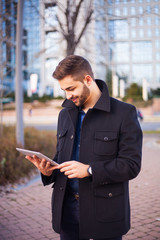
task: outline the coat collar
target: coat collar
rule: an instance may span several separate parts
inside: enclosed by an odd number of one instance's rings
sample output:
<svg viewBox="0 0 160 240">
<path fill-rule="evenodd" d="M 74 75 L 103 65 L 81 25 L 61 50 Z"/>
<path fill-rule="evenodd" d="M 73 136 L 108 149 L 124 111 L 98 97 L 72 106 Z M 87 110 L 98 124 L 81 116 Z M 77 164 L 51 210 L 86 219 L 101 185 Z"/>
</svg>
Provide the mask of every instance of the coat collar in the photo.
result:
<svg viewBox="0 0 160 240">
<path fill-rule="evenodd" d="M 101 96 L 93 108 L 96 109 L 104 111 L 110 112 L 110 99 L 108 89 L 106 83 L 104 81 L 96 79 L 95 81 L 102 93 Z M 75 104 L 70 100 L 65 99 L 65 100 L 62 105 L 62 107 L 71 108 L 77 108 Z"/>
</svg>

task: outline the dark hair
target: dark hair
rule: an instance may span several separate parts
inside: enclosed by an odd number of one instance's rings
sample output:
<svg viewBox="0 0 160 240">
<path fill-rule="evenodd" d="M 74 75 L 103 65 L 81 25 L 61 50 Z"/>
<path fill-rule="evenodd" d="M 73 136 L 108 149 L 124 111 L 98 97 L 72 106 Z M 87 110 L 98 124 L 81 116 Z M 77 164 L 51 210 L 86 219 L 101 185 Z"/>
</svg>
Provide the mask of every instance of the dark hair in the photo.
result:
<svg viewBox="0 0 160 240">
<path fill-rule="evenodd" d="M 86 75 L 90 75 L 94 80 L 94 76 L 92 70 L 92 69 L 88 61 L 84 58 L 80 56 L 74 55 L 69 55 L 60 62 L 56 68 L 52 75 L 55 79 L 61 80 L 62 79 L 68 75 L 70 75 L 76 80 L 82 81 L 85 76 Z"/>
</svg>

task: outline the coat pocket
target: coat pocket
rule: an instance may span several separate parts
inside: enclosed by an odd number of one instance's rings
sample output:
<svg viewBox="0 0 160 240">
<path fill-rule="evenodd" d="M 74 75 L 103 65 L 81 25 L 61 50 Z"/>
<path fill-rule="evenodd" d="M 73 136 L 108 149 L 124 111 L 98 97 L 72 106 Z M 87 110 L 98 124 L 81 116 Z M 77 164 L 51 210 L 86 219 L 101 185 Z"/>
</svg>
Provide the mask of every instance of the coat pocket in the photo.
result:
<svg viewBox="0 0 160 240">
<path fill-rule="evenodd" d="M 123 184 L 118 184 L 118 186 L 115 184 L 107 184 L 109 185 L 101 186 L 99 187 L 94 190 L 95 202 L 95 211 L 96 219 L 101 222 L 110 222 L 119 221 L 123 219 L 125 210 L 124 207 L 124 195 Z"/>
<path fill-rule="evenodd" d="M 95 154 L 102 155 L 112 155 L 116 153 L 117 149 L 117 142 L 118 138 L 117 136 L 117 132 L 109 131 L 96 131 L 95 133 L 94 146 L 94 150 Z"/>
<path fill-rule="evenodd" d="M 57 134 L 57 150 L 58 152 L 62 150 L 64 143 L 66 134 L 67 134 L 68 129 L 63 129 L 62 131 Z"/>
</svg>

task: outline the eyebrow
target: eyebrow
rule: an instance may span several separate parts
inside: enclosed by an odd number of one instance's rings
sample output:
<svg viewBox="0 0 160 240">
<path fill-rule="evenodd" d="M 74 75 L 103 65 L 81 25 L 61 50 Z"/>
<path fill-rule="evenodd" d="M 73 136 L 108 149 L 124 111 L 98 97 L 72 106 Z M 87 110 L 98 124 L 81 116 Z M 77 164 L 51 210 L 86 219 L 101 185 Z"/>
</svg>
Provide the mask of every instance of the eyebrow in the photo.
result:
<svg viewBox="0 0 160 240">
<path fill-rule="evenodd" d="M 74 88 L 74 86 L 70 86 L 65 89 L 60 88 L 64 91 L 69 90 L 72 88 Z"/>
</svg>

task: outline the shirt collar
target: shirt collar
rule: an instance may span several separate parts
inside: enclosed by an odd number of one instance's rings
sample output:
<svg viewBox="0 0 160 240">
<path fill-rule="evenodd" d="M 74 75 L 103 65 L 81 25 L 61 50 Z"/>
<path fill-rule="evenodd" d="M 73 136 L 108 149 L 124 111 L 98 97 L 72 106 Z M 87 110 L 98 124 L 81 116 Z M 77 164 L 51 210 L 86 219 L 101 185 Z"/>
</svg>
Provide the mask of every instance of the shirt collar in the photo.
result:
<svg viewBox="0 0 160 240">
<path fill-rule="evenodd" d="M 100 97 L 97 102 L 93 108 L 94 109 L 96 109 L 104 111 L 110 112 L 110 99 L 108 89 L 106 83 L 104 81 L 97 79 L 95 81 L 102 93 Z M 65 100 L 62 105 L 62 107 L 71 108 L 77 108 L 76 106 L 71 100 L 65 99 Z"/>
</svg>

